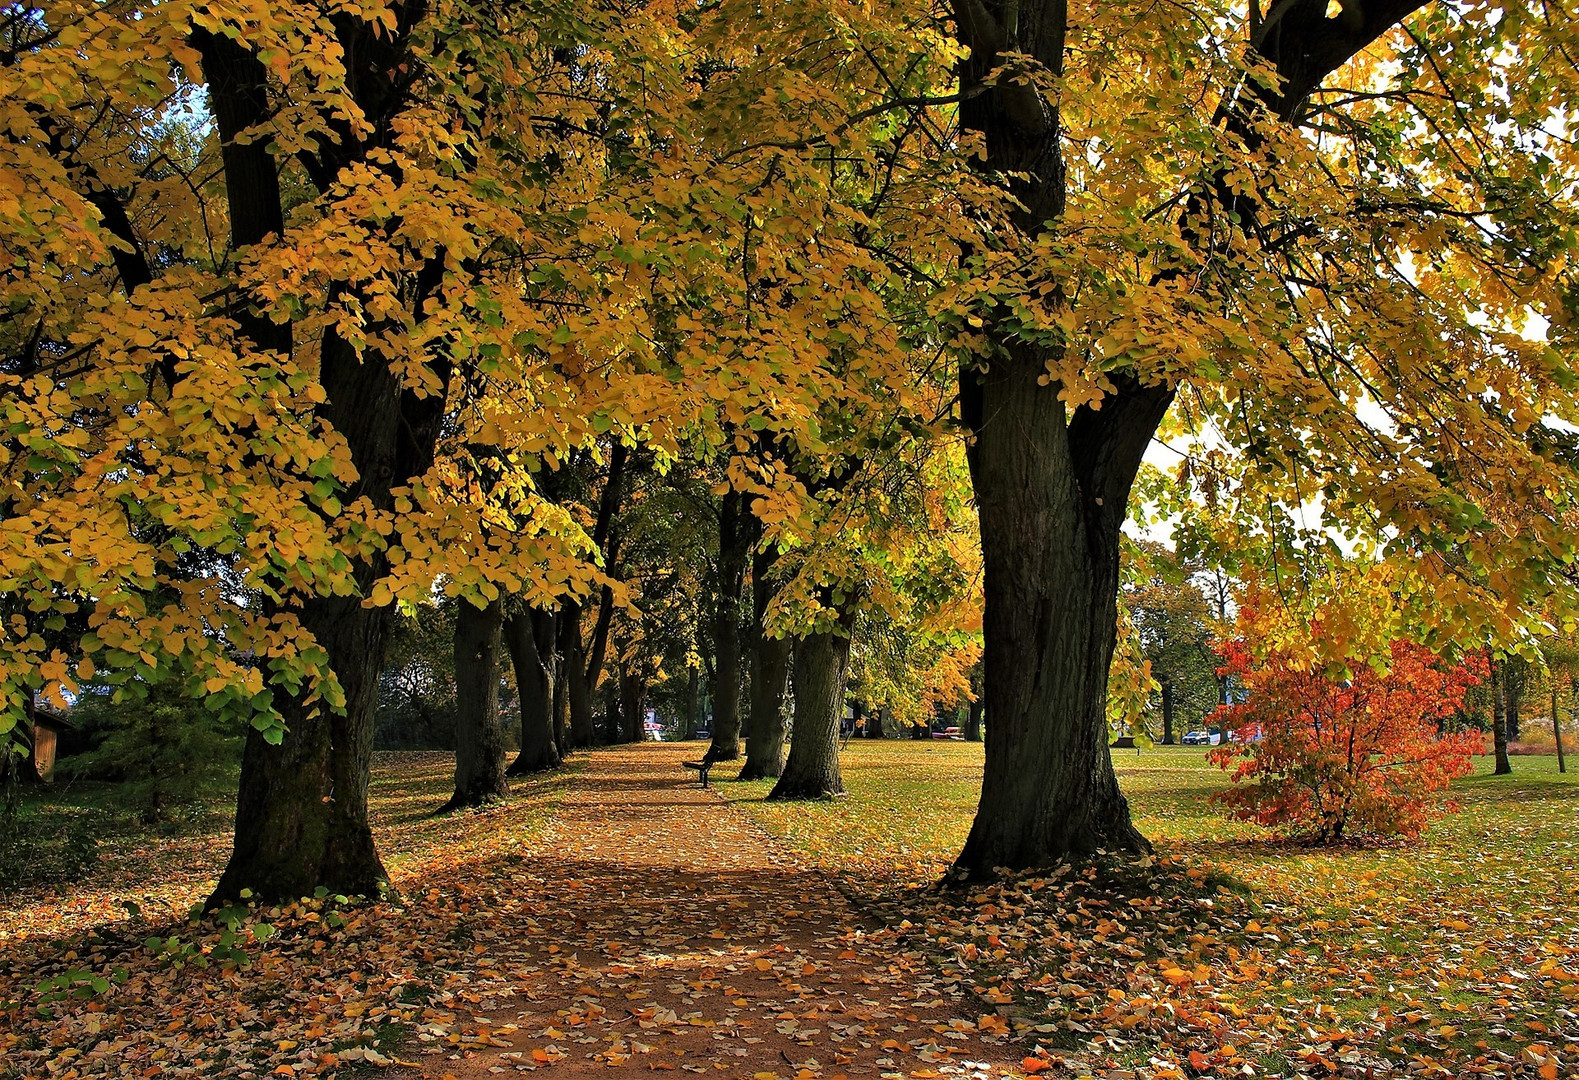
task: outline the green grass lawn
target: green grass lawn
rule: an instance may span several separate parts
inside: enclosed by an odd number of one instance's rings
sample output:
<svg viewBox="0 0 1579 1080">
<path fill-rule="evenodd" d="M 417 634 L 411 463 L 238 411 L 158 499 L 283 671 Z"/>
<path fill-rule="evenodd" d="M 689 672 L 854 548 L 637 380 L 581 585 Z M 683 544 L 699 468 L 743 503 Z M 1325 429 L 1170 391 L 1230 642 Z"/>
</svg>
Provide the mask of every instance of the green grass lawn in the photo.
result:
<svg viewBox="0 0 1579 1080">
<path fill-rule="evenodd" d="M 1458 808 L 1434 823 L 1419 842 L 1318 849 L 1279 839 L 1258 826 L 1230 820 L 1209 796 L 1227 785 L 1225 774 L 1205 762 L 1205 748 L 1160 747 L 1115 753 L 1115 763 L 1136 820 L 1162 856 L 1192 870 L 1195 880 L 1232 879 L 1248 887 L 1253 918 L 1225 919 L 1224 932 L 1187 951 L 1211 970 L 1212 1002 L 1264 1018 L 1262 1031 L 1305 1024 L 1308 1045 L 1336 1021 L 1370 1030 L 1368 1052 L 1428 1075 L 1474 1066 L 1496 1075 L 1579 1076 L 1579 801 L 1579 773 L 1557 774 L 1555 757 L 1515 757 L 1513 777 L 1492 777 L 1490 759 L 1477 760 L 1475 774 L 1452 785 L 1449 801 Z M 869 895 L 937 879 L 962 844 L 974 811 L 981 771 L 981 746 L 957 742 L 851 741 L 842 758 L 848 797 L 819 804 L 764 803 L 769 783 L 726 783 L 720 788 L 777 835 Z M 1054 961 L 1032 941 L 1021 954 L 1011 948 L 999 976 L 1018 963 L 1022 976 Z M 936 936 L 955 947 L 968 916 L 954 910 Z M 1289 1037 L 1267 1041 L 1287 1065 Z M 1136 930 L 1142 951 L 1161 947 Z M 1136 992 L 1119 977 L 1113 993 Z"/>
</svg>

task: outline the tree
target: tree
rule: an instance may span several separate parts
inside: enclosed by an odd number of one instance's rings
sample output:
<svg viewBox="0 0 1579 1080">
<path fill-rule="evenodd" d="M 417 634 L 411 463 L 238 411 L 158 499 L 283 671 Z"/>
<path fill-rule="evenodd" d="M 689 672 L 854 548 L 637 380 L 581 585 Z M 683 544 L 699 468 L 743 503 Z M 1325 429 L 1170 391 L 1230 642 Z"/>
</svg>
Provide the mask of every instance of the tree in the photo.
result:
<svg viewBox="0 0 1579 1080">
<path fill-rule="evenodd" d="M 1451 665 L 1420 646 L 1400 641 L 1392 644 L 1390 669 L 1383 675 L 1363 664 L 1346 679 L 1334 679 L 1320 671 L 1293 667 L 1287 654 L 1275 654 L 1257 662 L 1244 641 L 1228 645 L 1226 660 L 1242 677 L 1251 691 L 1245 703 L 1221 708 L 1217 717 L 1228 738 L 1208 754 L 1209 760 L 1232 773 L 1234 787 L 1212 796 L 1238 818 L 1308 834 L 1318 843 L 1335 843 L 1356 834 L 1418 836 L 1431 815 L 1430 796 L 1471 770 L 1471 757 L 1483 748 L 1479 732 L 1443 732 L 1440 726 L 1461 709 L 1465 691 L 1486 676 L 1486 663 L 1478 658 Z"/>
<path fill-rule="evenodd" d="M 1193 572 L 1172 550 L 1158 544 L 1145 544 L 1136 555 L 1132 581 L 1125 583 L 1122 602 L 1138 635 L 1142 655 L 1149 661 L 1151 674 L 1160 686 L 1163 745 L 1177 742 L 1176 713 L 1181 709 L 1191 725 L 1220 702 L 1216 658 L 1210 645 L 1213 638 L 1212 613 Z"/>
<path fill-rule="evenodd" d="M 105 777 L 121 781 L 120 797 L 144 825 L 169 821 L 176 812 L 230 785 L 240 745 L 233 723 L 180 694 L 176 686 L 150 686 L 146 694 L 116 703 L 107 687 L 93 687 L 83 694 L 72 711 L 72 721 L 94 736 L 97 745 L 87 753 L 64 759 L 59 768 L 68 775 Z"/>
<path fill-rule="evenodd" d="M 1548 245 L 1570 235 L 1569 151 L 1542 133 L 1550 109 L 1567 100 L 1572 71 L 1537 75 L 1532 58 L 1572 31 L 1567 16 L 1530 4 L 1464 19 L 1418 0 L 1366 0 L 1329 17 L 1326 0 L 1190 5 L 1191 18 L 1159 18 L 1141 5 L 960 1 L 953 10 L 961 46 L 959 120 L 982 182 L 1012 197 L 964 250 L 964 267 L 981 292 L 956 301 L 969 351 L 961 376 L 961 417 L 968 430 L 985 565 L 986 765 L 981 805 L 957 867 L 973 876 L 1095 852 L 1145 848 L 1114 776 L 1104 740 L 1107 673 L 1115 642 L 1121 524 L 1143 452 L 1174 405 L 1185 427 L 1228 443 L 1265 474 L 1254 486 L 1263 518 L 1297 520 L 1318 491 L 1324 527 L 1369 536 L 1428 583 L 1412 601 L 1433 634 L 1517 620 L 1553 582 L 1546 573 L 1573 545 L 1564 507 L 1573 483 L 1567 436 L 1543 418 L 1572 415 L 1574 402 L 1549 344 L 1520 337 L 1526 310 L 1543 311 L 1566 343 L 1565 272 Z M 1525 498 L 1500 499 L 1510 476 Z M 1400 139 L 1415 124 L 1434 137 Z"/>
</svg>

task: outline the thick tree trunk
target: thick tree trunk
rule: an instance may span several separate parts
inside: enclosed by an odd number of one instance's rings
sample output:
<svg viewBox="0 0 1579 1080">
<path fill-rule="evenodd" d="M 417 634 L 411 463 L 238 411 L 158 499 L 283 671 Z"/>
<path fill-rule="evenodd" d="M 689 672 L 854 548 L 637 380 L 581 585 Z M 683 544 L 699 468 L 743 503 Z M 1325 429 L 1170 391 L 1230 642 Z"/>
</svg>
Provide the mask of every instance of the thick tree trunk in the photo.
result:
<svg viewBox="0 0 1579 1080">
<path fill-rule="evenodd" d="M 963 733 L 966 741 L 978 742 L 982 741 L 983 700 L 979 692 L 977 697 L 968 704 L 965 729 Z"/>
<path fill-rule="evenodd" d="M 1167 407 L 1169 396 L 1137 389 L 1108 399 L 1100 413 L 1079 414 L 1068 423 L 1056 384 L 1045 384 L 1046 356 L 1013 343 L 980 382 L 970 373 L 962 380 L 962 410 L 976 437 L 968 455 L 980 520 L 984 565 L 984 696 L 994 715 L 986 734 L 984 782 L 978 812 L 956 868 L 975 878 L 999 869 L 1043 866 L 1102 850 L 1144 850 L 1149 846 L 1132 824 L 1109 757 L 1106 711 L 1107 678 L 1116 639 L 1120 531 L 1131 483 L 1151 433 Z"/>
<path fill-rule="evenodd" d="M 1163 720 L 1163 731 L 1162 744 L 1167 745 L 1175 744 L 1174 721 L 1174 684 L 1171 679 L 1164 679 L 1161 684 L 1161 696 Z"/>
<path fill-rule="evenodd" d="M 555 677 L 552 659 L 553 613 L 537 609 L 511 616 L 505 623 L 504 634 L 512 661 L 520 702 L 520 751 L 507 771 L 507 775 L 523 775 L 555 768 L 561 763 L 554 732 L 553 707 L 553 688 Z"/>
<path fill-rule="evenodd" d="M 984 379 L 970 366 L 962 376 L 960 413 L 975 437 L 969 452 L 984 549 L 986 698 L 994 720 L 987 732 L 982 804 L 957 867 L 970 875 L 1047 864 L 1097 849 L 1143 849 L 1108 760 L 1105 718 L 1106 674 L 1114 645 L 1118 530 L 1141 456 L 1173 398 L 1171 387 L 1146 385 L 1128 371 L 1110 373 L 1114 388 L 1099 404 L 1066 409 L 1059 384 L 1047 374 L 1061 365 L 1055 344 L 1033 344 L 1000 309 L 983 311 L 984 332 L 993 347 Z M 1067 188 L 1059 110 L 1032 79 L 996 77 L 1002 64 L 1024 56 L 1054 76 L 1063 72 L 1069 5 L 1062 0 L 971 0 L 953 4 L 957 36 L 969 54 L 960 62 L 961 125 L 983 137 L 982 170 L 1015 200 L 998 243 L 1029 245 L 1059 226 Z M 1226 95 L 1215 119 L 1252 146 L 1260 144 L 1259 121 L 1290 118 L 1322 80 L 1416 9 L 1425 0 L 1372 0 L 1358 18 L 1328 19 L 1325 0 L 1292 0 L 1253 25 L 1250 46 L 1280 77 L 1251 84 L 1248 94 Z M 1254 222 L 1255 204 L 1223 180 L 1180 219 L 1187 238 L 1209 255 L 1222 241 L 1191 222 L 1205 215 L 1205 200 L 1229 204 L 1238 220 Z"/>
<path fill-rule="evenodd" d="M 377 682 L 389 620 L 388 610 L 364 608 L 357 597 L 315 600 L 298 609 L 299 620 L 327 652 L 347 702 L 343 715 L 288 699 L 280 704 L 288 729 L 279 745 L 270 745 L 256 729 L 247 731 L 237 803 L 235 840 L 231 857 L 209 902 L 210 907 L 239 897 L 244 888 L 263 901 L 287 901 L 310 895 L 321 885 L 344 895 L 377 897 L 388 881 L 372 839 L 367 806 Z"/>
<path fill-rule="evenodd" d="M 713 761 L 731 761 L 740 758 L 741 641 L 743 627 L 740 612 L 749 547 L 748 523 L 742 496 L 731 490 L 723 495 L 720 513 L 719 587 L 714 616 L 714 651 L 716 675 L 713 688 L 714 710 L 710 746 L 706 756 Z"/>
<path fill-rule="evenodd" d="M 776 548 L 761 543 L 754 558 L 752 571 L 754 670 L 750 688 L 749 728 L 745 763 L 738 778 L 743 781 L 778 777 L 783 770 L 785 727 L 784 702 L 792 644 L 787 638 L 769 636 L 765 628 L 767 611 L 778 588 L 770 573 L 777 558 Z"/>
<path fill-rule="evenodd" d="M 774 800 L 830 798 L 844 794 L 838 754 L 840 721 L 843 711 L 850 645 L 849 630 L 854 616 L 841 620 L 840 628 L 795 639 L 793 648 L 794 709 L 790 751 L 782 773 L 768 798 Z"/>
<path fill-rule="evenodd" d="M 1492 721 L 1495 765 L 1493 775 L 1507 775 L 1512 773 L 1508 750 L 1506 691 L 1502 660 L 1497 660 L 1492 663 L 1491 672 Z"/>
<path fill-rule="evenodd" d="M 457 605 L 454 653 L 456 688 L 456 761 L 454 793 L 442 809 L 446 811 L 482 805 L 508 797 L 504 738 L 499 716 L 500 661 L 503 603 L 496 599 L 482 609 L 462 598 Z"/>
</svg>

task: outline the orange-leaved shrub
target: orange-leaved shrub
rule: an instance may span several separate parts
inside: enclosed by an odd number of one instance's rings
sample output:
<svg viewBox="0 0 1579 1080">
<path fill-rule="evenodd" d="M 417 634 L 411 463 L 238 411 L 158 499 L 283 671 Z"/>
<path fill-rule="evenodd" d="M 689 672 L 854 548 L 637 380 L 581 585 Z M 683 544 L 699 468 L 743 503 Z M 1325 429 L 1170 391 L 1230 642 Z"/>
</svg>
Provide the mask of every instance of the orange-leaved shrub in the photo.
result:
<svg viewBox="0 0 1579 1080">
<path fill-rule="evenodd" d="M 1474 731 L 1448 732 L 1443 726 L 1460 710 L 1466 690 L 1486 676 L 1486 661 L 1476 656 L 1454 665 L 1418 645 L 1396 640 L 1391 646 L 1391 668 L 1383 675 L 1362 664 L 1349 680 L 1334 680 L 1319 670 L 1301 670 L 1277 653 L 1258 663 L 1242 641 L 1224 648 L 1226 665 L 1250 692 L 1244 703 L 1220 707 L 1215 718 L 1227 737 L 1208 759 L 1231 773 L 1234 786 L 1212 797 L 1239 818 L 1332 844 L 1357 834 L 1417 837 L 1435 809 L 1434 794 L 1470 770 L 1472 756 L 1483 749 L 1483 735 Z"/>
</svg>

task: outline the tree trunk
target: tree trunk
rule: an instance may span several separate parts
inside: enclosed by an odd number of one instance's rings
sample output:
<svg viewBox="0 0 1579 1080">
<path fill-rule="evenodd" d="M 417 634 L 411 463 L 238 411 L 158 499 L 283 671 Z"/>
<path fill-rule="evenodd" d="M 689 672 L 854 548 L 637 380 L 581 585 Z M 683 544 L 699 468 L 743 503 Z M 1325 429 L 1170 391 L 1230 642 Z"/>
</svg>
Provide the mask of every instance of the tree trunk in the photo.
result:
<svg viewBox="0 0 1579 1080">
<path fill-rule="evenodd" d="M 645 721 L 645 682 L 638 669 L 622 663 L 620 671 L 620 697 L 622 713 L 622 741 L 626 743 L 638 743 L 644 741 L 646 736 Z"/>
<path fill-rule="evenodd" d="M 1106 700 L 1108 672 L 1115 646 L 1120 536 L 1129 490 L 1151 432 L 1167 408 L 1168 397 L 1139 389 L 1109 397 L 1100 413 L 1078 413 L 1066 426 L 1057 384 L 1045 384 L 1046 356 L 1013 343 L 980 381 L 968 372 L 962 383 L 962 408 L 976 438 L 968 454 L 980 520 L 984 566 L 984 694 L 995 720 L 986 733 L 984 783 L 978 813 L 956 867 L 976 878 L 998 869 L 1042 866 L 1104 850 L 1144 850 L 1149 846 L 1132 824 L 1109 757 Z"/>
<path fill-rule="evenodd" d="M 768 798 L 774 800 L 833 798 L 844 793 L 838 755 L 840 721 L 843 710 L 850 645 L 849 631 L 854 615 L 841 619 L 839 628 L 795 639 L 793 650 L 794 680 L 794 709 L 790 751 L 782 773 Z"/>
<path fill-rule="evenodd" d="M 884 709 L 880 706 L 871 710 L 866 716 L 863 733 L 866 738 L 873 739 L 882 739 L 886 738 L 884 714 Z"/>
<path fill-rule="evenodd" d="M 700 673 L 697 667 L 693 666 L 688 669 L 687 685 L 685 701 L 685 716 L 683 724 L 682 739 L 686 741 L 694 740 L 698 729 L 701 706 L 700 683 Z"/>
<path fill-rule="evenodd" d="M 503 603 L 497 598 L 481 609 L 462 597 L 457 603 L 454 655 L 456 686 L 456 761 L 454 793 L 441 812 L 482 805 L 508 797 L 503 729 L 499 719 L 500 655 Z"/>
<path fill-rule="evenodd" d="M 713 689 L 714 709 L 710 746 L 706 756 L 713 761 L 731 761 L 740 758 L 741 639 L 742 629 L 740 612 L 749 542 L 743 497 L 730 490 L 722 498 L 720 518 L 719 588 L 714 616 L 714 648 L 716 677 Z"/>
<path fill-rule="evenodd" d="M 983 700 L 979 693 L 968 705 L 965 729 L 963 733 L 966 741 L 977 742 L 982 741 Z"/>
<path fill-rule="evenodd" d="M 505 622 L 504 635 L 511 657 L 517 685 L 521 713 L 520 751 L 507 771 L 507 775 L 523 775 L 555 768 L 561 763 L 554 732 L 553 707 L 553 688 L 555 677 L 552 660 L 553 614 L 539 609 L 513 615 Z"/>
<path fill-rule="evenodd" d="M 562 762 L 571 749 L 570 728 L 570 717 L 567 664 L 562 656 L 554 668 L 553 713 L 553 727 L 556 747 Z"/>
<path fill-rule="evenodd" d="M 750 688 L 750 727 L 747 740 L 746 761 L 739 776 L 740 781 L 779 777 L 784 767 L 784 745 L 786 730 L 784 698 L 788 680 L 792 645 L 789 639 L 763 637 L 756 642 L 756 672 Z"/>
<path fill-rule="evenodd" d="M 245 888 L 262 901 L 294 900 L 324 886 L 332 893 L 375 896 L 388 881 L 370 832 L 366 804 L 379 673 L 391 610 L 365 607 L 362 600 L 388 568 L 381 553 L 353 565 L 357 596 L 311 597 L 287 608 L 322 649 L 345 697 L 344 712 L 335 714 L 321 699 L 306 703 L 298 686 L 271 686 L 287 730 L 277 746 L 250 729 L 243 755 L 232 855 L 208 904 L 235 900 Z M 343 438 L 358 476 L 353 491 L 379 512 L 393 508 L 392 491 L 430 467 L 452 369 L 442 353 L 431 360 L 429 374 L 440 391 L 418 398 L 376 354 L 360 355 L 331 328 L 317 342 L 319 381 L 324 397 L 318 416 Z M 243 250 L 280 231 L 284 220 L 277 167 L 265 140 L 239 137 L 269 117 L 268 69 L 250 49 L 225 35 L 199 31 L 192 38 L 201 55 L 210 111 L 218 128 L 233 246 Z M 402 78 L 379 75 L 354 84 L 372 139 L 349 140 L 304 157 L 321 191 L 341 169 L 370 160 L 392 131 L 387 121 L 408 101 Z M 396 26 L 377 33 L 370 24 L 348 23 L 338 27 L 342 47 L 361 58 L 359 72 L 404 72 L 413 21 L 423 18 L 425 6 L 418 2 L 398 11 Z M 259 349 L 291 353 L 294 329 L 265 315 L 243 299 L 234 309 L 241 334 Z M 442 250 L 412 276 L 411 310 L 420 322 L 426 300 L 443 284 L 447 259 Z"/>
<path fill-rule="evenodd" d="M 565 682 L 565 693 L 568 711 L 568 735 L 570 748 L 580 749 L 597 745 L 597 736 L 594 723 L 592 689 L 589 683 L 581 627 L 582 609 L 579 603 L 567 599 L 562 605 L 560 616 L 560 653 Z"/>
<path fill-rule="evenodd" d="M 1171 679 L 1164 679 L 1161 684 L 1161 694 L 1163 721 L 1163 731 L 1162 744 L 1171 745 L 1175 744 L 1174 723 L 1174 685 Z"/>
<path fill-rule="evenodd" d="M 1566 766 L 1562 734 L 1562 725 L 1555 686 L 1555 675 L 1554 677 L 1553 710 L 1553 726 L 1559 773 L 1566 773 Z M 1571 679 L 1570 684 L 1570 693 L 1575 697 L 1576 705 L 1579 705 L 1579 694 L 1574 694 L 1574 687 Z"/>
<path fill-rule="evenodd" d="M 1492 720 L 1495 762 L 1493 775 L 1507 775 L 1512 773 L 1508 752 L 1508 742 L 1506 716 L 1505 681 L 1502 661 L 1494 660 L 1491 667 Z"/>
<path fill-rule="evenodd" d="M 1519 740 L 1523 696 L 1528 684 L 1528 663 L 1520 658 L 1513 658 L 1505 662 L 1502 674 L 1505 703 L 1504 724 L 1507 734 L 1507 739 L 1510 743 Z"/>
<path fill-rule="evenodd" d="M 778 555 L 770 544 L 761 544 L 752 563 L 754 671 L 750 689 L 749 728 L 745 763 L 738 778 L 743 781 L 778 777 L 783 770 L 785 728 L 784 701 L 792 644 L 787 638 L 768 636 L 765 625 L 767 611 L 777 590 L 771 572 Z"/>
</svg>

